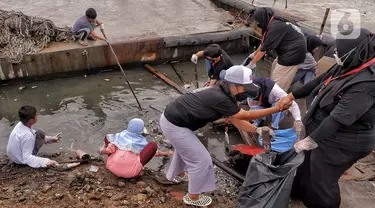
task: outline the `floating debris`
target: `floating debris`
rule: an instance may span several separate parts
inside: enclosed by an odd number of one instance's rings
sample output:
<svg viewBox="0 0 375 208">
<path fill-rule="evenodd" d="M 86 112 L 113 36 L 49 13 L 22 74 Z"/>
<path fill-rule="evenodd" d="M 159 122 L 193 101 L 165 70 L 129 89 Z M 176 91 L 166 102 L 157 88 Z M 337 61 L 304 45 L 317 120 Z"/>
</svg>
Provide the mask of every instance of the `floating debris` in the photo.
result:
<svg viewBox="0 0 375 208">
<path fill-rule="evenodd" d="M 109 82 L 111 80 L 109 79 L 103 79 L 107 82 Z"/>
<path fill-rule="evenodd" d="M 190 89 L 191 87 L 191 85 L 189 84 L 185 84 L 183 87 L 186 89 Z"/>
<path fill-rule="evenodd" d="M 38 87 L 37 86 L 33 86 L 30 88 L 34 89 Z"/>
<path fill-rule="evenodd" d="M 26 90 L 26 86 L 22 86 L 18 88 L 19 93 L 20 92 L 24 90 L 25 88 Z"/>
</svg>

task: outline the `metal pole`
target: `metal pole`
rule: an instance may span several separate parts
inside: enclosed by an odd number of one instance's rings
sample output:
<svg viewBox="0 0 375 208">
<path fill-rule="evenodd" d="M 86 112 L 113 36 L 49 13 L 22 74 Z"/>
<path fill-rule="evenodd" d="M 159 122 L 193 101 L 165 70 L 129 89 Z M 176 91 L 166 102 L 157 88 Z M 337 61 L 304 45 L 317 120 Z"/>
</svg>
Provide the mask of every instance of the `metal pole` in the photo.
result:
<svg viewBox="0 0 375 208">
<path fill-rule="evenodd" d="M 244 176 L 233 169 L 232 169 L 224 164 L 224 163 L 218 160 L 215 156 L 211 156 L 213 164 L 215 164 L 215 165 L 223 170 L 241 182 L 244 182 L 245 178 L 245 176 Z"/>
<path fill-rule="evenodd" d="M 113 55 L 114 56 L 117 63 L 117 64 L 122 72 L 125 78 L 126 82 L 128 85 L 134 97 L 135 98 L 140 110 L 142 110 L 141 104 L 140 103 L 134 92 L 134 91 L 128 80 L 126 75 L 119 61 L 117 56 L 112 47 L 110 43 L 109 44 L 108 40 L 107 43 Z M 102 33 L 105 39 L 107 40 L 107 37 L 106 36 L 103 30 L 101 30 Z"/>
<path fill-rule="evenodd" d="M 330 8 L 327 8 L 323 19 L 319 33 L 319 35 L 322 35 L 326 22 L 327 19 L 330 11 Z M 321 57 L 323 56 L 323 47 L 321 46 L 318 52 L 318 53 L 315 54 L 315 59 L 317 62 L 320 58 Z"/>
<path fill-rule="evenodd" d="M 198 74 L 198 66 L 199 65 L 195 64 L 195 74 L 196 84 L 197 90 L 199 87 Z"/>
</svg>

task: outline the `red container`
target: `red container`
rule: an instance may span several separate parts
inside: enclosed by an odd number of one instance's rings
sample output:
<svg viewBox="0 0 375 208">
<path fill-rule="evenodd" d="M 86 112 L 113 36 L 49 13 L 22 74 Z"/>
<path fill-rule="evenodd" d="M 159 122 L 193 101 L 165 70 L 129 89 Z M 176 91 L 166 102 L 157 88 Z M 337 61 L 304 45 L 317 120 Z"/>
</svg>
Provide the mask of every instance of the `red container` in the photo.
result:
<svg viewBox="0 0 375 208">
<path fill-rule="evenodd" d="M 81 150 L 77 150 L 76 154 L 79 159 L 84 160 L 90 160 L 91 158 L 91 156 L 90 155 L 86 153 Z"/>
</svg>

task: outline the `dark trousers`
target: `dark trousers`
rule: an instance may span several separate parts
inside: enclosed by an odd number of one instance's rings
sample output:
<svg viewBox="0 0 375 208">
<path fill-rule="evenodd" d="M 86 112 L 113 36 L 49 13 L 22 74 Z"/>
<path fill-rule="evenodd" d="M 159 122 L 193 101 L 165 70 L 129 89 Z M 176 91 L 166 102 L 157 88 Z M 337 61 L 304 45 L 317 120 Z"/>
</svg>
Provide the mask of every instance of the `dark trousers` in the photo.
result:
<svg viewBox="0 0 375 208">
<path fill-rule="evenodd" d="M 43 146 L 45 137 L 45 133 L 41 130 L 37 130 L 35 134 L 36 136 L 34 145 L 34 149 L 33 150 L 32 155 L 36 155 L 41 147 Z"/>
<path fill-rule="evenodd" d="M 154 142 L 149 142 L 140 153 L 140 161 L 143 166 L 147 164 L 155 155 L 157 151 L 158 147 L 156 143 Z M 109 144 L 110 143 L 106 137 L 104 139 L 105 146 L 106 148 Z"/>
<path fill-rule="evenodd" d="M 354 164 L 358 160 L 368 155 L 371 152 L 353 152 L 338 148 L 323 142 L 318 142 L 319 147 L 311 151 L 305 151 L 305 159 L 302 165 L 298 169 L 294 182 L 292 192 L 292 197 L 300 199 L 307 208 L 339 208 L 341 202 L 340 191 L 338 181 L 342 174 Z"/>
<path fill-rule="evenodd" d="M 145 147 L 140 153 L 140 161 L 143 166 L 145 165 L 155 156 L 157 149 L 158 148 L 156 143 L 154 142 L 149 142 Z"/>
<path fill-rule="evenodd" d="M 88 28 L 84 28 L 79 30 L 78 31 L 73 33 L 73 37 L 74 36 L 76 40 L 85 40 L 89 37 L 90 31 L 90 29 Z"/>
</svg>

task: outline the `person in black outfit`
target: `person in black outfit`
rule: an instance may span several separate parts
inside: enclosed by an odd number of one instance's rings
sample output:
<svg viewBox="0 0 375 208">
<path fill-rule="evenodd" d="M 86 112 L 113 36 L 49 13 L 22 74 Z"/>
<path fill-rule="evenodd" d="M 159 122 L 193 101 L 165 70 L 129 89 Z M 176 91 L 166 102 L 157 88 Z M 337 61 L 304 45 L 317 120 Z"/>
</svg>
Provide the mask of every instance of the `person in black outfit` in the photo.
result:
<svg viewBox="0 0 375 208">
<path fill-rule="evenodd" d="M 341 200 L 338 181 L 342 174 L 360 159 L 368 155 L 375 147 L 375 47 L 375 41 L 374 34 L 365 29 L 361 29 L 358 39 L 344 39 L 336 40 L 337 48 L 335 54 L 337 64 L 317 78 L 289 94 L 282 102 L 288 103 L 296 99 L 308 97 L 309 109 L 303 121 L 306 129 L 306 138 L 295 143 L 294 147 L 297 152 L 305 151 L 305 161 L 299 168 L 296 175 L 292 192 L 292 196 L 302 200 L 306 207 L 327 208 L 339 208 Z"/>
<path fill-rule="evenodd" d="M 217 80 L 222 80 L 224 79 L 225 71 L 234 65 L 231 59 L 227 53 L 217 44 L 210 44 L 210 45 L 206 47 L 203 51 L 200 51 L 195 54 L 192 55 L 191 60 L 193 63 L 197 64 L 197 63 L 199 57 L 203 57 L 207 60 L 205 60 L 206 64 L 206 70 L 208 74 L 209 80 L 210 78 L 208 86 L 214 86 Z"/>
<path fill-rule="evenodd" d="M 277 83 L 285 92 L 287 92 L 298 69 L 298 66 L 305 61 L 307 50 L 306 39 L 300 27 L 294 23 L 282 17 L 276 16 L 272 8 L 264 7 L 260 7 L 255 10 L 254 15 L 254 20 L 257 24 L 258 28 L 261 28 L 262 32 L 262 40 L 257 50 L 249 56 L 252 60 L 247 67 L 251 69 L 255 69 L 257 63 L 265 54 L 268 51 L 274 50 L 277 54 L 278 57 L 274 60 L 271 71 L 271 79 Z"/>
</svg>

